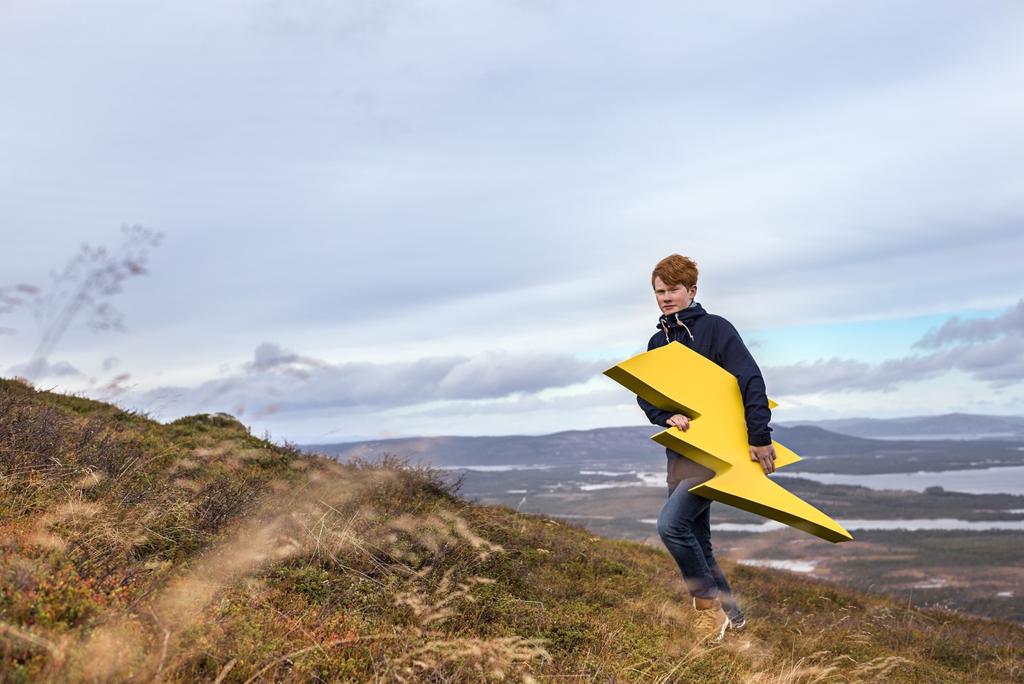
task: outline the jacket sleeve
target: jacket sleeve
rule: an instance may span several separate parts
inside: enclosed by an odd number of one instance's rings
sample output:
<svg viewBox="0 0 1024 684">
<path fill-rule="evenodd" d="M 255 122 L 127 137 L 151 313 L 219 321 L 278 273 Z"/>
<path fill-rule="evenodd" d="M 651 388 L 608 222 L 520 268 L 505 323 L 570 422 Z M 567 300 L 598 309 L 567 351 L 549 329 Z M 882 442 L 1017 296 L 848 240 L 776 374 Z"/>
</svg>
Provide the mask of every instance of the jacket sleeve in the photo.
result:
<svg viewBox="0 0 1024 684">
<path fill-rule="evenodd" d="M 769 425 L 771 417 L 764 380 L 758 366 L 734 326 L 725 319 L 720 319 L 721 323 L 717 347 L 721 366 L 737 377 L 744 405 L 749 444 L 755 446 L 765 446 L 771 444 L 771 429 Z"/>
<path fill-rule="evenodd" d="M 651 423 L 663 427 L 668 427 L 667 420 L 676 414 L 669 411 L 661 410 L 641 397 L 637 395 L 637 402 L 648 418 Z M 653 343 L 655 338 L 653 336 L 649 341 L 647 347 L 647 351 L 651 351 L 655 346 Z"/>
<path fill-rule="evenodd" d="M 667 411 L 663 411 L 641 397 L 637 395 L 637 402 L 644 411 L 651 423 L 664 427 L 668 427 L 667 421 L 674 413 Z"/>
</svg>

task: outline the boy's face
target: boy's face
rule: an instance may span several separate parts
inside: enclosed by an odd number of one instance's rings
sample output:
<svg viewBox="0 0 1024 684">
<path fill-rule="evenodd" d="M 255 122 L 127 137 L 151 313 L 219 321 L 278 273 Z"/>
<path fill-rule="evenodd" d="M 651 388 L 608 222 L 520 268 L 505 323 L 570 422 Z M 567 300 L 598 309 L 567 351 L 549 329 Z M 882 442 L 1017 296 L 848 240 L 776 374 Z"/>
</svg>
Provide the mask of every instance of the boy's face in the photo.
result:
<svg viewBox="0 0 1024 684">
<path fill-rule="evenodd" d="M 654 291 L 659 307 L 664 314 L 674 313 L 687 307 L 695 297 L 697 289 L 697 285 L 687 288 L 681 284 L 677 284 L 670 286 L 666 285 L 659 276 L 654 279 Z"/>
</svg>

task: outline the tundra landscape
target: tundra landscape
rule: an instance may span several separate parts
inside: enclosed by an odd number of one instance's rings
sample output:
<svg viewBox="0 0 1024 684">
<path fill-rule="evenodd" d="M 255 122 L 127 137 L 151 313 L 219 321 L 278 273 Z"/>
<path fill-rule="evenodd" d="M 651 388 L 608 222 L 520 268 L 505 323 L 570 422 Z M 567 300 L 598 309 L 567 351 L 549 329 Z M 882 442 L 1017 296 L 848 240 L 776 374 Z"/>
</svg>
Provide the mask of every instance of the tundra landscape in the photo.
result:
<svg viewBox="0 0 1024 684">
<path fill-rule="evenodd" d="M 0 666 L 3 682 L 184 681 L 553 681 L 568 677 L 594 681 L 820 682 L 1021 681 L 1022 628 L 1006 621 L 982 620 L 774 570 L 728 563 L 751 618 L 749 628 L 714 648 L 700 644 L 692 631 L 692 611 L 667 553 L 642 543 L 607 539 L 573 523 L 466 500 L 437 470 L 394 459 L 342 463 L 253 437 L 246 428 L 228 415 L 204 414 L 163 424 L 100 402 L 33 389 L 17 381 L 1 380 L 0 385 Z"/>
</svg>

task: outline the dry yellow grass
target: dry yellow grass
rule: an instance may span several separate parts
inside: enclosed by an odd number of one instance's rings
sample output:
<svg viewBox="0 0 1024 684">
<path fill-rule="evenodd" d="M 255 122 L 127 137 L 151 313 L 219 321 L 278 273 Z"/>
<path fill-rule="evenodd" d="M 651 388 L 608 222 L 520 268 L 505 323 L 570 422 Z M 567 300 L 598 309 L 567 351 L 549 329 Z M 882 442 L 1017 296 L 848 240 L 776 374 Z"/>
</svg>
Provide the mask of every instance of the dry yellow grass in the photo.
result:
<svg viewBox="0 0 1024 684">
<path fill-rule="evenodd" d="M 753 568 L 730 568 L 751 618 L 749 630 L 712 649 L 698 645 L 689 606 L 670 558 L 657 548 L 596 538 L 583 529 L 502 508 L 461 501 L 434 473 L 391 460 L 379 466 L 358 462 L 344 465 L 251 438 L 235 421 L 203 415 L 163 426 L 95 403 L 38 393 L 0 380 L 0 478 L 0 682 L 243 682 L 274 681 L 473 682 L 477 681 L 782 682 L 962 681 L 1021 682 L 1022 631 L 1015 626 L 908 608 L 885 599 Z"/>
</svg>

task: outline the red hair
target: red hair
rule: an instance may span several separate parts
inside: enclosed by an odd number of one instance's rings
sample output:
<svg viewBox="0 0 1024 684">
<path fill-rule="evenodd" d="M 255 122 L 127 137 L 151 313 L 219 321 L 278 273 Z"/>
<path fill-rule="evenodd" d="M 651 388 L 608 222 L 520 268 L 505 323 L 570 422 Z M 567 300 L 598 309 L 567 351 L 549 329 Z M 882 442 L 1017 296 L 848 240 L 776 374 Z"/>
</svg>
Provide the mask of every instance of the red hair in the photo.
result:
<svg viewBox="0 0 1024 684">
<path fill-rule="evenodd" d="M 680 284 L 687 288 L 696 286 L 698 278 L 698 268 L 696 262 L 688 257 L 677 254 L 673 254 L 658 262 L 652 273 L 651 280 L 653 285 L 655 278 L 660 277 L 667 287 Z"/>
</svg>

